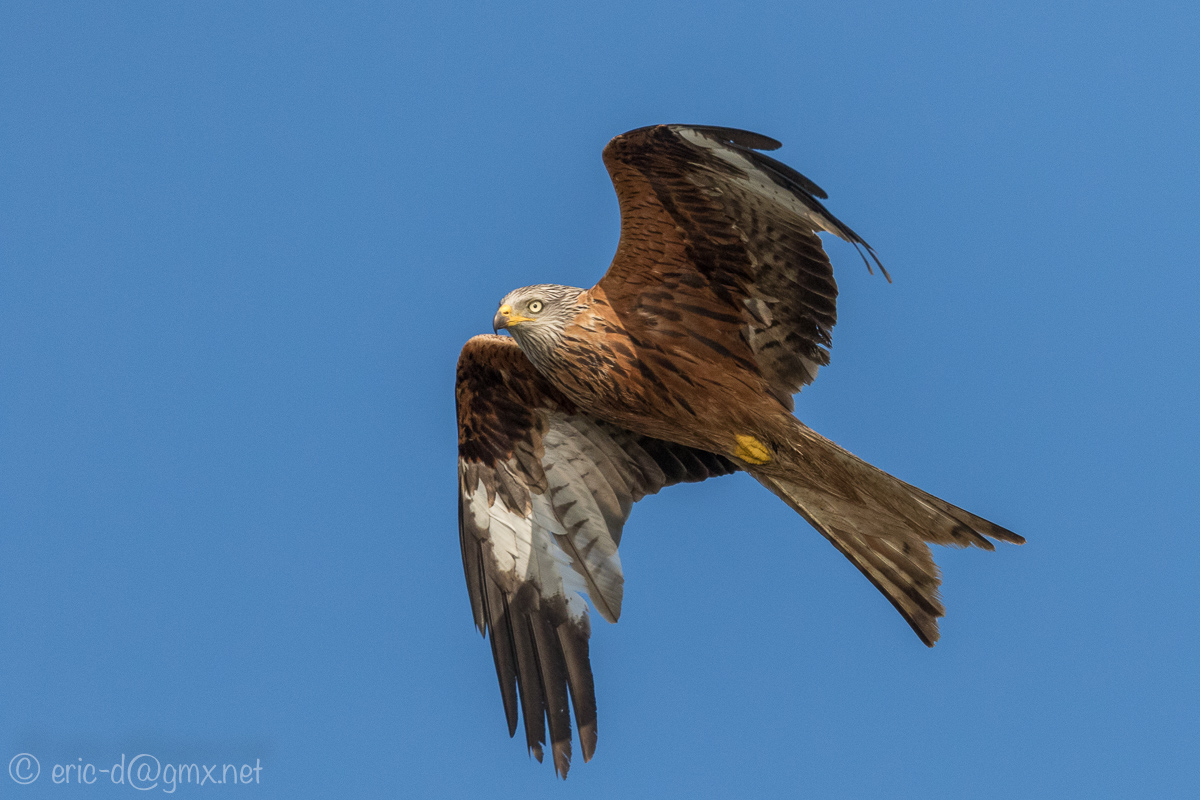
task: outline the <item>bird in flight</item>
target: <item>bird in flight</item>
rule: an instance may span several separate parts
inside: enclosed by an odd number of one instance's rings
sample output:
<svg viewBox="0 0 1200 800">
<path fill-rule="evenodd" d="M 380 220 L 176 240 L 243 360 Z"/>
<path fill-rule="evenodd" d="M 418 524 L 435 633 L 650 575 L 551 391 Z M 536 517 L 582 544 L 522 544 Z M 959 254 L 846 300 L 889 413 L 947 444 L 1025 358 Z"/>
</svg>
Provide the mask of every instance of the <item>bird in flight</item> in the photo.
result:
<svg viewBox="0 0 1200 800">
<path fill-rule="evenodd" d="M 572 708 L 584 761 L 591 759 L 597 743 L 596 700 L 589 658 L 590 625 L 585 594 L 601 618 L 617 622 L 624 588 L 618 546 L 633 503 L 668 486 L 744 470 L 808 521 L 884 594 L 927 646 L 938 640 L 940 576 L 927 543 L 995 549 L 990 539 L 1020 544 L 1024 538 L 889 475 L 847 452 L 794 418 L 792 397 L 828 362 L 838 289 L 817 233 L 829 232 L 852 244 L 887 274 L 872 248 L 824 207 L 825 192 L 804 176 L 760 151 L 780 148 L 779 141 L 743 130 L 707 126 L 659 125 L 624 133 L 602 151 L 621 206 L 621 229 L 617 252 L 606 274 L 590 290 L 549 284 L 518 288 L 503 298 L 492 324 L 512 336 L 482 335 L 468 340 L 458 362 L 456 392 L 459 438 L 460 544 L 475 626 L 490 639 L 510 736 L 516 735 L 519 703 L 529 751 L 541 761 L 548 731 L 556 772 L 565 777 L 571 762 Z"/>
</svg>

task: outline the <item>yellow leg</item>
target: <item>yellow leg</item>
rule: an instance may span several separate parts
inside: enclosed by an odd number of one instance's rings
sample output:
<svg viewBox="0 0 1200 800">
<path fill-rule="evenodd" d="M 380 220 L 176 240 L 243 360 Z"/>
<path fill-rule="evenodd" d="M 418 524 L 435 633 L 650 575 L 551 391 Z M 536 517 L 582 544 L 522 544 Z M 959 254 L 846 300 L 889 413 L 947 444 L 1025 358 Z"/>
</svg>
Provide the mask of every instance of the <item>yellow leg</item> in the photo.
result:
<svg viewBox="0 0 1200 800">
<path fill-rule="evenodd" d="M 767 447 L 755 437 L 747 435 L 736 435 L 737 446 L 732 454 L 736 458 L 751 464 L 759 465 L 771 462 L 771 454 Z"/>
</svg>

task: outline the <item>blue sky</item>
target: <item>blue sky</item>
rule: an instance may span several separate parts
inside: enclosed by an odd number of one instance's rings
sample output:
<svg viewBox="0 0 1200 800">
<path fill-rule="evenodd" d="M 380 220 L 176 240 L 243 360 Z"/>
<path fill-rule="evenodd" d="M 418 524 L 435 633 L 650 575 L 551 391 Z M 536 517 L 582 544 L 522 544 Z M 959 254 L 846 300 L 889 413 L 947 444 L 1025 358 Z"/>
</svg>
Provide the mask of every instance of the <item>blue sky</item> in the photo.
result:
<svg viewBox="0 0 1200 800">
<path fill-rule="evenodd" d="M 25 751 L 39 758 L 41 778 L 22 787 L 0 772 L 5 798 L 129 797 L 130 785 L 53 785 L 53 765 L 112 763 L 147 752 L 169 763 L 261 763 L 258 785 L 181 787 L 180 795 L 259 797 L 788 797 L 1183 797 L 1200 786 L 1197 487 L 1200 203 L 1200 13 L 1189 3 L 1018 3 L 402 4 L 382 3 L 6 3 L 0 18 L 0 764 Z M 832 364 L 796 402 L 800 418 L 877 466 L 1028 536 L 1026 547 L 936 553 L 945 573 L 943 642 L 927 651 L 881 596 L 814 531 L 745 475 L 668 490 L 636 507 L 621 548 L 627 583 L 621 623 L 596 622 L 592 646 L 600 713 L 598 755 L 561 785 L 507 736 L 488 645 L 474 633 L 457 549 L 453 365 L 463 341 L 486 330 L 504 292 L 535 281 L 591 286 L 613 255 L 619 216 L 599 151 L 613 134 L 660 121 L 749 127 L 785 142 L 778 155 L 829 191 L 831 209 L 876 247 L 896 283 L 869 276 L 851 247 L 828 242 L 842 291 Z"/>
</svg>

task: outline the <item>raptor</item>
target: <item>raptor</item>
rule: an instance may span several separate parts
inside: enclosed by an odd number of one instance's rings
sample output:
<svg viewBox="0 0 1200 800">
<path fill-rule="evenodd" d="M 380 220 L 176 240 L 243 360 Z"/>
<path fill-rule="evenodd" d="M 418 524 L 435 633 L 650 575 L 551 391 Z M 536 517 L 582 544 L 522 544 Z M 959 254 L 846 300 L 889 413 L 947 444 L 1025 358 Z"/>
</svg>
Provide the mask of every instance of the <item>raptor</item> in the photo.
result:
<svg viewBox="0 0 1200 800">
<path fill-rule="evenodd" d="M 503 298 L 492 324 L 511 336 L 483 335 L 468 340 L 458 362 L 456 393 L 459 433 L 460 544 L 475 625 L 489 637 L 510 735 L 523 715 L 527 746 L 540 762 L 548 736 L 556 771 L 565 777 L 571 761 L 572 709 L 584 760 L 592 758 L 597 743 L 596 698 L 590 663 L 588 604 L 611 623 L 620 616 L 623 582 L 618 546 L 633 503 L 672 484 L 745 471 L 808 521 L 881 591 L 928 646 L 938 639 L 940 576 L 928 544 L 993 548 L 992 540 L 1021 544 L 1025 539 L 867 464 L 806 426 L 793 415 L 793 396 L 828 363 L 838 288 L 818 234 L 825 231 L 851 243 L 887 276 L 874 250 L 821 204 L 828 197 L 815 183 L 761 151 L 778 149 L 778 141 L 748 131 L 707 126 L 657 125 L 614 137 L 602 154 L 620 201 L 621 231 L 616 255 L 602 279 L 590 289 L 546 284 L 517 289 Z"/>
</svg>

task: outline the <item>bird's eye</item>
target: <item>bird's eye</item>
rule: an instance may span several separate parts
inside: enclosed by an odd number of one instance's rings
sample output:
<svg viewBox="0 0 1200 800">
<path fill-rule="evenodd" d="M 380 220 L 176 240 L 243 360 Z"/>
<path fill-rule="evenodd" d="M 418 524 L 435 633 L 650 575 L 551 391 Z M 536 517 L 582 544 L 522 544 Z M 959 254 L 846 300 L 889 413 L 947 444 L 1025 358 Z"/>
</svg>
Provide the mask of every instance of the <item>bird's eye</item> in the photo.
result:
<svg viewBox="0 0 1200 800">
<path fill-rule="evenodd" d="M 538 300 L 532 300 L 528 305 L 528 310 L 532 313 L 538 313 L 542 310 L 543 306 L 542 301 Z"/>
</svg>

